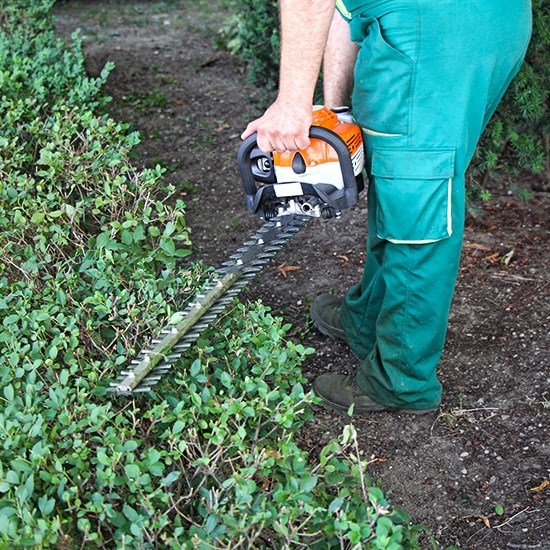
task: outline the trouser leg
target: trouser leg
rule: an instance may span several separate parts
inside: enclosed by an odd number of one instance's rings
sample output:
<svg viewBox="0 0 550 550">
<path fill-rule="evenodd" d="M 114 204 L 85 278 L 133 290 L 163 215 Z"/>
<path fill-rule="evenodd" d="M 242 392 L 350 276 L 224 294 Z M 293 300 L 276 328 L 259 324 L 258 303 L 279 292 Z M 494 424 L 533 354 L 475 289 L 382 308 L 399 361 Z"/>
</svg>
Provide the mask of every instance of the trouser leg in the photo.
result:
<svg viewBox="0 0 550 550">
<path fill-rule="evenodd" d="M 464 173 L 483 128 L 519 65 L 528 43 L 530 20 L 529 2 L 522 0 L 475 0 L 463 3 L 446 0 L 389 1 L 369 2 L 369 8 L 353 15 L 351 25 L 352 35 L 361 45 L 356 70 L 353 109 L 357 120 L 364 127 L 369 178 L 369 227 L 367 260 L 362 281 L 347 293 L 341 316 L 349 343 L 356 355 L 363 358 L 357 378 L 358 386 L 375 401 L 391 407 L 430 408 L 440 401 L 441 387 L 436 376 L 436 367 L 443 348 L 450 306 L 459 263 L 465 211 Z"/>
</svg>

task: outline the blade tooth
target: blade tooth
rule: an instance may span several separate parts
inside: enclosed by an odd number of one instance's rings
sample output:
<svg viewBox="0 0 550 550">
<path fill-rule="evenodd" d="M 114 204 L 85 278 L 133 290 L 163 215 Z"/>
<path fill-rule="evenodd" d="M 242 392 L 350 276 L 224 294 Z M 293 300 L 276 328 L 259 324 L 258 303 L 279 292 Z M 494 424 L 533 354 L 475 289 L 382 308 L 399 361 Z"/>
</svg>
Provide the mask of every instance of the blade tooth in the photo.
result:
<svg viewBox="0 0 550 550">
<path fill-rule="evenodd" d="M 196 332 L 192 332 L 185 335 L 186 340 L 190 341 L 191 340 L 196 340 L 201 334 L 200 330 Z"/>
<path fill-rule="evenodd" d="M 220 312 L 224 309 L 227 304 L 225 303 L 222 304 L 223 298 L 221 298 L 210 308 L 209 313 L 212 314 L 216 314 Z"/>
<path fill-rule="evenodd" d="M 138 386 L 138 387 L 134 389 L 131 393 L 144 393 L 150 391 L 151 391 L 151 389 L 150 387 L 146 387 Z"/>
<path fill-rule="evenodd" d="M 117 396 L 127 396 L 131 395 L 132 392 L 129 390 L 122 390 L 117 387 L 110 387 L 106 390 L 110 393 L 116 393 Z"/>
<path fill-rule="evenodd" d="M 218 315 L 223 313 L 227 307 L 229 303 L 233 298 L 232 296 L 229 301 L 219 305 L 220 306 L 215 308 L 217 309 L 215 310 Z"/>
<path fill-rule="evenodd" d="M 206 316 L 201 317 L 201 321 L 202 321 L 207 324 L 216 319 L 217 316 L 218 315 L 209 313 L 210 314 L 204 315 Z"/>
<path fill-rule="evenodd" d="M 168 365 L 166 366 L 160 367 L 156 367 L 151 371 L 152 375 L 154 372 L 155 374 L 157 373 L 161 376 L 162 376 L 170 371 L 172 367 L 172 365 Z"/>
<path fill-rule="evenodd" d="M 162 341 L 162 339 L 156 338 L 150 341 L 151 344 L 156 345 L 160 344 Z"/>
<path fill-rule="evenodd" d="M 146 385 L 159 383 L 158 382 L 164 377 L 160 374 L 154 374 L 152 373 L 148 375 L 143 379 L 142 383 L 145 383 Z"/>
<path fill-rule="evenodd" d="M 275 224 L 270 222 L 269 222 L 265 224 L 257 230 L 256 235 L 260 234 L 264 234 L 267 232 L 271 231 L 275 226 Z"/>
<path fill-rule="evenodd" d="M 182 343 L 175 345 L 173 349 L 178 352 L 183 352 L 187 350 L 191 345 L 191 343 L 187 342 L 182 342 Z"/>
<path fill-rule="evenodd" d="M 180 353 L 173 353 L 166 355 L 166 360 L 172 362 L 176 361 L 181 358 L 182 354 Z M 186 336 L 188 336 L 187 334 Z"/>
<path fill-rule="evenodd" d="M 247 282 L 242 279 L 242 276 L 233 286 L 233 288 L 236 288 L 240 290 L 247 285 Z"/>
<path fill-rule="evenodd" d="M 112 391 L 116 391 L 118 393 L 124 393 L 129 394 L 133 391 L 127 386 L 122 385 L 122 381 L 118 383 L 111 383 L 110 386 L 112 387 Z"/>
<path fill-rule="evenodd" d="M 179 350 L 181 351 L 185 351 L 191 347 L 195 342 L 197 340 L 189 339 L 187 334 L 182 340 L 182 344 L 186 344 L 187 347 L 185 349 Z M 171 362 L 172 364 L 174 363 L 172 362 Z"/>
<path fill-rule="evenodd" d="M 221 299 L 224 299 L 228 297 L 233 297 L 237 295 L 240 291 L 240 289 L 234 286 L 233 286 L 225 293 L 223 298 Z"/>
</svg>

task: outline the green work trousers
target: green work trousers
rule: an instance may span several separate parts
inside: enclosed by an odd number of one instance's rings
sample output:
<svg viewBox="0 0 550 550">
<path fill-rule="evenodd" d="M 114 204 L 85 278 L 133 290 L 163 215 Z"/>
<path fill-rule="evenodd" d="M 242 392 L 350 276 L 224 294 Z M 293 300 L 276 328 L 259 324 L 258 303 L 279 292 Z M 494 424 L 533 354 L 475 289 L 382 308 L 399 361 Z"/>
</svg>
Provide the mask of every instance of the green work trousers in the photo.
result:
<svg viewBox="0 0 550 550">
<path fill-rule="evenodd" d="M 355 69 L 355 80 L 352 103 L 355 120 L 363 127 L 369 180 L 367 257 L 362 280 L 347 292 L 341 312 L 341 319 L 349 345 L 361 361 L 357 377 L 358 386 L 373 400 L 389 407 L 423 409 L 437 406 L 441 398 L 441 385 L 437 378 L 436 368 L 443 349 L 453 291 L 458 271 L 465 216 L 465 172 L 483 130 L 524 58 L 531 32 L 530 0 L 348 0 L 343 10 L 349 19 L 352 38 L 360 47 Z"/>
</svg>

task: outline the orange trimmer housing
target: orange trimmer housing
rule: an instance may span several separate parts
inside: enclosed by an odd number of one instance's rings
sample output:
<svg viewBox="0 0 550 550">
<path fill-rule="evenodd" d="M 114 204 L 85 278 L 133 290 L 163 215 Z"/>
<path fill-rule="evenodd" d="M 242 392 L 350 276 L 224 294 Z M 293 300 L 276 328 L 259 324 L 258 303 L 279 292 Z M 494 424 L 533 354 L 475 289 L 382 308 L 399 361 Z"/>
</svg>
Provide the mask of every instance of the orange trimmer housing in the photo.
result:
<svg viewBox="0 0 550 550">
<path fill-rule="evenodd" d="M 321 106 L 313 109 L 313 124 L 310 130 L 310 144 L 308 148 L 295 151 L 265 153 L 257 147 L 256 135 L 252 135 L 242 143 L 237 156 L 237 163 L 243 182 L 248 209 L 264 219 L 290 214 L 301 214 L 316 217 L 334 217 L 340 214 L 341 209 L 353 206 L 358 201 L 358 194 L 363 188 L 363 177 L 364 155 L 361 128 L 351 121 L 349 114 L 345 117 Z"/>
<path fill-rule="evenodd" d="M 340 188 L 344 186 L 339 169 L 339 159 L 336 150 L 324 139 L 311 138 L 309 148 L 296 151 L 278 152 L 273 152 L 273 162 L 278 182 L 283 183 L 287 181 L 298 181 L 312 183 L 319 183 L 330 179 L 330 183 Z M 312 125 L 328 129 L 332 131 L 344 141 L 347 147 L 354 171 L 355 176 L 361 173 L 364 165 L 364 154 L 361 128 L 352 122 L 342 122 L 336 113 L 323 106 L 314 106 Z"/>
</svg>

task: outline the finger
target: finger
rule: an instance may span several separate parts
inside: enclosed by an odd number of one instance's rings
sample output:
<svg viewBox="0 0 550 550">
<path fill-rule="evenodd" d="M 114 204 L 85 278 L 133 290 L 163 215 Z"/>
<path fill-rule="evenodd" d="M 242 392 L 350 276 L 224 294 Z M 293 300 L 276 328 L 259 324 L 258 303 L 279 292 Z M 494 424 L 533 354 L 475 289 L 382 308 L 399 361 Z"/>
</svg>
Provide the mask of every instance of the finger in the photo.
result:
<svg viewBox="0 0 550 550">
<path fill-rule="evenodd" d="M 306 135 L 299 138 L 295 139 L 295 144 L 297 149 L 306 149 L 310 144 L 310 139 L 308 135 L 306 133 Z"/>
<path fill-rule="evenodd" d="M 284 140 L 280 139 L 276 139 L 272 141 L 273 149 L 274 151 L 281 152 L 289 151 L 291 146 L 288 145 Z"/>
<path fill-rule="evenodd" d="M 254 122 L 248 124 L 246 128 L 241 135 L 241 139 L 243 140 L 254 133 L 256 131 L 256 127 L 254 123 Z"/>
<path fill-rule="evenodd" d="M 265 153 L 269 153 L 273 151 L 273 150 L 277 150 L 269 139 L 264 136 L 260 134 L 258 134 L 257 139 L 257 147 Z"/>
</svg>

